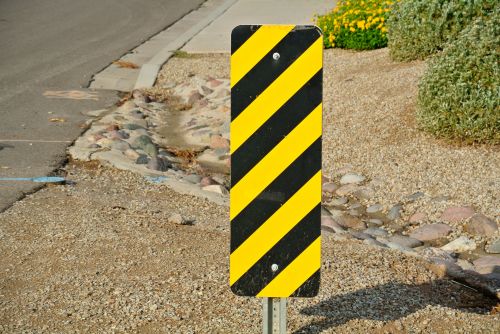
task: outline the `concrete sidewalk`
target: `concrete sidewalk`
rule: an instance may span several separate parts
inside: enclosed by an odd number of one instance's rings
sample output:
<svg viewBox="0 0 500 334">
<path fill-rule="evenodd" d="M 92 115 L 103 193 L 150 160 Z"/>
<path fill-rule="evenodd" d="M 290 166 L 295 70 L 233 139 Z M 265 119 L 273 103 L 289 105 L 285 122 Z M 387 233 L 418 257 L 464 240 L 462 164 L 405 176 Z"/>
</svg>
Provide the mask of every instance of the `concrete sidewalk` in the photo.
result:
<svg viewBox="0 0 500 334">
<path fill-rule="evenodd" d="M 334 8 L 336 1 L 314 0 L 239 0 L 224 13 L 216 19 L 187 43 L 181 50 L 191 53 L 207 53 L 230 52 L 230 37 L 232 29 L 238 25 L 247 24 L 313 24 L 313 18 L 315 14 L 322 14 Z"/>
</svg>

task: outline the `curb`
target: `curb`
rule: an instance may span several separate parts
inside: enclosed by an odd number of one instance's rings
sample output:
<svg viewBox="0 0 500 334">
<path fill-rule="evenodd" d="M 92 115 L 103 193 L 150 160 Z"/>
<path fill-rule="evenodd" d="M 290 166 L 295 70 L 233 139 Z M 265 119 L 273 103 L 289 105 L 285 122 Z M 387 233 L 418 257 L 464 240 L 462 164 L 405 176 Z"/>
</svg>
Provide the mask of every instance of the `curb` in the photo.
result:
<svg viewBox="0 0 500 334">
<path fill-rule="evenodd" d="M 167 62 L 170 57 L 172 57 L 174 51 L 181 48 L 190 40 L 212 22 L 230 8 L 230 7 L 239 0 L 227 0 L 204 19 L 182 34 L 166 46 L 145 64 L 141 68 L 137 79 L 134 86 L 134 89 L 149 88 L 153 86 L 156 80 L 158 74 L 163 64 Z"/>
</svg>

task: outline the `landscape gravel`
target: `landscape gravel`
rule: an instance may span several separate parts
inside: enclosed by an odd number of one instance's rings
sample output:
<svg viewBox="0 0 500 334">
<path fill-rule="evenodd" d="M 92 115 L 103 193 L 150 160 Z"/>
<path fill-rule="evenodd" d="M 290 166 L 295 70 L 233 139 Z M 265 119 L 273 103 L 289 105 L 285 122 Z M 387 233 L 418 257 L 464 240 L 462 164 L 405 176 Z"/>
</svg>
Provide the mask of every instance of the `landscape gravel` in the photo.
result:
<svg viewBox="0 0 500 334">
<path fill-rule="evenodd" d="M 231 292 L 228 283 L 228 208 L 196 197 L 178 194 L 165 186 L 148 183 L 142 176 L 130 172 L 104 168 L 93 162 L 66 166 L 67 185 L 49 186 L 21 200 L 0 215 L 0 333 L 257 333 L 261 331 L 261 302 L 256 298 L 235 297 Z M 425 261 L 392 250 L 369 246 L 360 241 L 342 238 L 325 232 L 323 238 L 321 290 L 317 297 L 310 299 L 291 299 L 288 314 L 288 330 L 292 333 L 430 333 L 494 333 L 500 331 L 500 317 L 496 301 L 456 282 L 436 275 Z M 178 224 L 178 215 L 192 224 Z"/>
</svg>

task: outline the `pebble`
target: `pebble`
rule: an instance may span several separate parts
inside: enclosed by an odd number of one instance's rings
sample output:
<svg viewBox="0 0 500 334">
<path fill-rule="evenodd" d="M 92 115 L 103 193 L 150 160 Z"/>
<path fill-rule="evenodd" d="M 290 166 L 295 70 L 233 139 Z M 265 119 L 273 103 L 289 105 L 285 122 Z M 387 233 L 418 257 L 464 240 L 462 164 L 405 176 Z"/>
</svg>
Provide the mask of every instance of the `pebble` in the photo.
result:
<svg viewBox="0 0 500 334">
<path fill-rule="evenodd" d="M 229 194 L 228 190 L 224 187 L 223 186 L 214 184 L 215 185 L 209 185 L 202 187 L 203 190 L 211 192 L 218 193 L 223 195 L 227 195 Z"/>
<path fill-rule="evenodd" d="M 398 243 L 392 242 L 388 242 L 387 241 L 386 246 L 392 249 L 394 249 L 407 253 L 415 253 L 415 252 L 412 248 L 408 247 L 405 246 Z"/>
<path fill-rule="evenodd" d="M 140 154 L 137 158 L 136 160 L 136 164 L 147 164 L 149 161 L 150 160 L 148 156 L 143 154 Z"/>
<path fill-rule="evenodd" d="M 481 274 L 500 273 L 500 257 L 488 255 L 489 256 L 483 256 L 473 261 L 474 266 L 477 272 Z"/>
<path fill-rule="evenodd" d="M 218 183 L 210 177 L 206 176 L 202 178 L 200 182 L 200 186 L 203 187 L 211 185 L 214 185 Z"/>
<path fill-rule="evenodd" d="M 463 207 L 450 207 L 446 209 L 445 209 L 440 218 L 444 221 L 454 223 L 470 218 L 474 213 L 474 211 L 471 207 L 465 206 Z"/>
<path fill-rule="evenodd" d="M 344 185 L 347 184 L 358 184 L 364 181 L 365 179 L 365 177 L 361 175 L 352 173 L 349 173 L 341 177 L 340 182 L 340 184 Z"/>
<path fill-rule="evenodd" d="M 430 241 L 438 239 L 446 236 L 453 231 L 452 230 L 451 227 L 445 224 L 441 223 L 432 224 L 426 225 L 419 227 L 410 233 L 410 237 L 417 239 L 421 241 Z"/>
<path fill-rule="evenodd" d="M 383 206 L 380 204 L 374 204 L 370 206 L 366 209 L 367 214 L 368 213 L 377 213 L 382 211 L 383 210 Z"/>
<path fill-rule="evenodd" d="M 323 183 L 322 187 L 322 191 L 328 193 L 334 193 L 338 188 L 338 187 L 335 183 L 327 182 L 328 183 Z"/>
<path fill-rule="evenodd" d="M 172 166 L 167 160 L 160 157 L 156 157 L 151 159 L 150 159 L 148 163 L 147 164 L 147 168 L 149 169 L 163 172 L 168 170 Z"/>
<path fill-rule="evenodd" d="M 184 225 L 186 224 L 186 220 L 178 213 L 174 213 L 170 215 L 167 220 L 170 223 L 180 225 Z"/>
<path fill-rule="evenodd" d="M 229 140 L 228 140 L 220 135 L 212 135 L 210 138 L 210 147 L 214 149 L 222 148 L 225 149 L 229 149 Z"/>
<path fill-rule="evenodd" d="M 462 259 L 458 258 L 456 263 L 457 263 L 458 267 L 459 266 L 464 270 L 474 270 L 474 266 L 469 261 Z"/>
<path fill-rule="evenodd" d="M 417 239 L 410 237 L 399 235 L 394 235 L 387 239 L 391 242 L 397 243 L 405 247 L 412 248 L 418 247 L 423 245 L 423 242 Z"/>
<path fill-rule="evenodd" d="M 379 225 L 377 226 L 383 225 L 383 221 L 379 219 L 369 219 L 368 222 L 372 224 Z"/>
<path fill-rule="evenodd" d="M 137 124 L 132 123 L 128 123 L 123 125 L 123 129 L 131 130 L 131 131 L 140 129 L 144 129 L 145 128 Z"/>
<path fill-rule="evenodd" d="M 358 190 L 353 193 L 353 196 L 361 200 L 368 200 L 374 197 L 375 193 L 375 192 L 372 188 L 368 187 L 364 187 Z"/>
<path fill-rule="evenodd" d="M 363 231 L 365 233 L 374 237 L 381 236 L 383 237 L 388 236 L 388 232 L 385 230 L 380 228 L 374 227 L 370 227 Z"/>
<path fill-rule="evenodd" d="M 440 248 L 442 249 L 449 252 L 457 253 L 461 253 L 473 250 L 477 247 L 475 242 L 465 236 L 461 236 Z"/>
<path fill-rule="evenodd" d="M 141 155 L 134 150 L 130 148 L 126 150 L 125 149 L 124 154 L 125 156 L 133 160 L 137 160 L 139 157 Z"/>
<path fill-rule="evenodd" d="M 356 231 L 350 231 L 350 234 L 355 238 L 360 240 L 373 239 L 372 236 L 364 232 Z"/>
<path fill-rule="evenodd" d="M 479 213 L 472 216 L 469 222 L 465 223 L 464 230 L 472 235 L 487 236 L 492 236 L 498 229 L 496 222 L 484 215 Z"/>
<path fill-rule="evenodd" d="M 455 262 L 455 260 L 448 252 L 443 250 L 439 248 L 431 247 L 426 247 L 428 248 L 424 248 L 419 251 L 421 255 L 425 258 L 429 260 L 438 260 L 450 262 Z"/>
<path fill-rule="evenodd" d="M 384 244 L 376 240 L 371 238 L 368 238 L 363 240 L 363 243 L 374 246 L 386 248 L 387 246 Z"/>
<path fill-rule="evenodd" d="M 390 220 L 395 220 L 400 218 L 400 212 L 402 208 L 402 205 L 398 204 L 394 206 L 388 211 L 387 218 Z"/>
<path fill-rule="evenodd" d="M 500 254 L 500 239 L 496 239 L 487 247 L 486 251 L 489 253 L 496 254 Z"/>
<path fill-rule="evenodd" d="M 112 149 L 115 149 L 119 151 L 125 151 L 129 149 L 130 149 L 130 145 L 126 142 L 122 140 L 117 140 L 113 142 L 111 146 Z"/>
<path fill-rule="evenodd" d="M 204 96 L 198 92 L 197 91 L 193 93 L 189 96 L 189 97 L 187 101 L 188 104 L 193 105 L 197 102 L 198 102 L 203 99 Z"/>
</svg>

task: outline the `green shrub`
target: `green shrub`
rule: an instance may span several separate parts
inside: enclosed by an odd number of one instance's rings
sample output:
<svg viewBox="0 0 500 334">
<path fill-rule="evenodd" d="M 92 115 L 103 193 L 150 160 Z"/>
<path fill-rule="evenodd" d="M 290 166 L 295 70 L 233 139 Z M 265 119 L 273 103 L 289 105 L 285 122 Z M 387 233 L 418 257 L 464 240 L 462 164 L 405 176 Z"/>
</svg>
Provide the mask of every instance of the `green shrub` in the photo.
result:
<svg viewBox="0 0 500 334">
<path fill-rule="evenodd" d="M 488 16 L 498 5 L 497 0 L 404 0 L 394 5 L 388 21 L 388 43 L 391 57 L 396 60 L 405 61 L 424 58 L 444 48 L 446 43 L 455 39 L 461 31 L 477 17 Z"/>
<path fill-rule="evenodd" d="M 443 52 L 432 58 L 419 86 L 417 110 L 417 119 L 421 127 L 439 136 L 443 137 L 463 140 L 467 143 L 478 142 L 500 144 L 500 16 L 498 12 L 487 18 L 479 18 L 459 35 L 457 40 L 446 48 Z"/>
<path fill-rule="evenodd" d="M 324 38 L 324 44 L 326 48 L 335 47 L 362 50 L 379 48 L 387 46 L 387 32 L 386 23 L 387 17 L 393 2 L 388 0 L 339 0 L 335 8 L 329 13 L 316 17 L 314 22 L 323 30 Z"/>
</svg>

